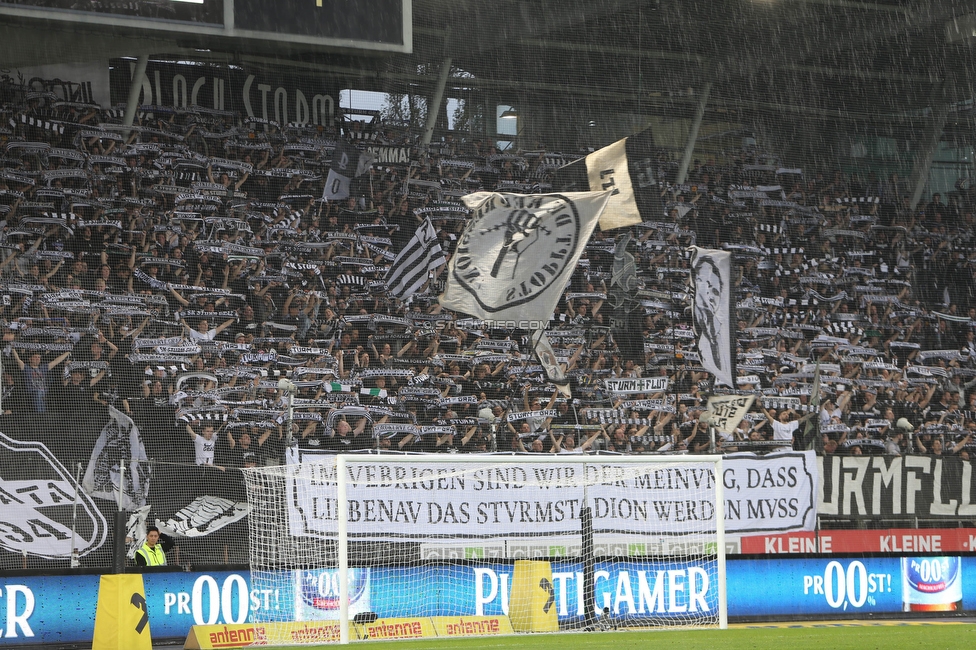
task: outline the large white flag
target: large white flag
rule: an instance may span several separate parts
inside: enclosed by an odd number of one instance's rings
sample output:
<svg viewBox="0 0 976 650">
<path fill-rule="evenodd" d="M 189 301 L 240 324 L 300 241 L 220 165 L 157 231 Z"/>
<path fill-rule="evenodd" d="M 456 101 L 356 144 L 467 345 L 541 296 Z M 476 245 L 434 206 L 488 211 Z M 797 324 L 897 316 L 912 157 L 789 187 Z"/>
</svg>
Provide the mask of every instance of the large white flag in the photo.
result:
<svg viewBox="0 0 976 650">
<path fill-rule="evenodd" d="M 698 349 L 703 367 L 714 375 L 718 382 L 734 388 L 733 377 L 733 362 L 731 340 L 731 254 L 726 251 L 693 247 L 692 271 L 694 287 L 694 323 L 698 341 Z"/>
<path fill-rule="evenodd" d="M 43 443 L 14 440 L 0 432 L 0 458 L 4 459 L 0 472 L 0 527 L 4 532 L 0 537 L 0 552 L 25 556 L 30 555 L 50 559 L 71 557 L 74 548 L 81 557 L 101 548 L 109 537 L 109 526 L 100 510 L 86 492 L 79 491 L 76 479 Z"/>
<path fill-rule="evenodd" d="M 479 318 L 500 321 L 516 321 L 547 322 L 570 278 L 581 254 L 610 198 L 611 191 L 537 195 L 526 195 L 479 192 L 462 198 L 473 213 L 450 262 L 446 287 L 439 299 L 442 306 Z M 518 324 L 514 326 L 533 330 L 537 325 Z"/>
<path fill-rule="evenodd" d="M 613 143 L 588 155 L 582 159 L 558 169 L 553 180 L 553 188 L 559 191 L 592 190 L 613 190 L 613 195 L 600 220 L 601 230 L 625 227 L 646 221 L 660 221 L 666 213 L 660 197 L 657 174 L 659 148 L 655 146 L 651 128 L 641 132 Z"/>
<path fill-rule="evenodd" d="M 82 481 L 82 486 L 88 494 L 97 498 L 115 500 L 119 498 L 119 488 L 123 473 L 121 469 L 125 468 L 121 499 L 121 508 L 127 510 L 135 510 L 146 505 L 149 487 L 149 478 L 151 470 L 139 430 L 131 418 L 109 405 L 109 421 L 104 427 L 95 444 L 90 461 Z"/>
</svg>

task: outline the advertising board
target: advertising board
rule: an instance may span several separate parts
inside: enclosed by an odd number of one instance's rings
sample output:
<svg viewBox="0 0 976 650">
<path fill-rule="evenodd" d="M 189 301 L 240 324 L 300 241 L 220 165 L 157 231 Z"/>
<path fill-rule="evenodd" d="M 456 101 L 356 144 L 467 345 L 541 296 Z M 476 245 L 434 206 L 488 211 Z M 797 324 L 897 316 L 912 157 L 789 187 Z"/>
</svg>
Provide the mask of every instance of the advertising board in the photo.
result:
<svg viewBox="0 0 976 650">
<path fill-rule="evenodd" d="M 911 616 L 913 612 L 976 612 L 976 557 L 927 555 L 922 557 L 733 559 L 728 562 L 728 602 L 730 619 L 813 617 L 829 618 L 886 615 Z M 248 572 L 179 572 L 145 574 L 146 596 L 153 639 L 184 638 L 193 625 L 232 625 L 251 621 L 259 609 L 264 619 L 291 620 L 299 610 L 305 620 L 328 620 L 336 618 L 335 571 L 321 570 L 283 578 L 284 589 L 253 590 Z M 350 607 L 359 611 L 372 611 L 382 618 L 410 616 L 498 616 L 507 614 L 514 566 L 509 562 L 482 562 L 422 567 L 372 569 L 362 576 Z M 46 643 L 83 643 L 92 641 L 99 576 L 91 575 L 60 576 L 0 578 L 0 648 Z M 596 563 L 594 611 L 608 607 L 619 622 L 647 616 L 673 617 L 714 610 L 718 599 L 713 567 L 677 562 L 668 564 L 631 561 L 611 565 Z M 582 566 L 575 562 L 553 562 L 554 605 L 563 624 L 583 617 Z"/>
</svg>

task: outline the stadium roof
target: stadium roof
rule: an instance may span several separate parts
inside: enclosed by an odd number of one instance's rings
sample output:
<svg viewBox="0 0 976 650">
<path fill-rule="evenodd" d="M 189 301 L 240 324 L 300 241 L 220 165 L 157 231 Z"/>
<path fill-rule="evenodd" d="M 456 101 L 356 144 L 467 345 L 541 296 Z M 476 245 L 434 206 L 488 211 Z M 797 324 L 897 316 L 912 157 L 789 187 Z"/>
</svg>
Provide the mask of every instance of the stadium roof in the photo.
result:
<svg viewBox="0 0 976 650">
<path fill-rule="evenodd" d="M 897 118 L 930 105 L 934 95 L 956 100 L 971 98 L 973 54 L 969 41 L 947 43 L 947 28 L 954 19 L 976 11 L 976 3 L 957 0 L 860 2 L 852 0 L 701 0 L 697 2 L 664 2 L 659 0 L 543 1 L 418 0 L 415 11 L 415 54 L 400 59 L 405 68 L 418 61 L 436 61 L 447 52 L 455 65 L 503 88 L 514 81 L 520 92 L 559 93 L 674 110 L 696 104 L 689 92 L 712 82 L 709 106 L 734 111 L 769 111 L 820 118 L 869 119 Z"/>
<path fill-rule="evenodd" d="M 707 118 L 734 121 L 755 120 L 756 116 L 785 125 L 818 125 L 845 129 L 918 130 L 933 106 L 968 102 L 973 96 L 973 31 L 976 0 L 700 0 L 696 2 L 652 0 L 412 0 L 413 52 L 409 54 L 279 47 L 262 51 L 221 41 L 210 53 L 193 50 L 201 44 L 165 34 L 139 40 L 118 31 L 112 38 L 93 38 L 77 30 L 70 35 L 16 25 L 0 25 L 0 61 L 11 67 L 26 59 L 35 62 L 69 61 L 125 55 L 168 53 L 246 62 L 252 58 L 334 73 L 355 80 L 354 87 L 391 92 L 429 93 L 444 57 L 451 57 L 454 69 L 470 74 L 449 79 L 449 92 L 485 90 L 501 101 L 548 104 L 573 114 L 582 110 L 675 116 L 693 115 L 704 87 L 710 83 Z M 971 132 L 966 103 L 958 105 L 946 128 Z"/>
</svg>

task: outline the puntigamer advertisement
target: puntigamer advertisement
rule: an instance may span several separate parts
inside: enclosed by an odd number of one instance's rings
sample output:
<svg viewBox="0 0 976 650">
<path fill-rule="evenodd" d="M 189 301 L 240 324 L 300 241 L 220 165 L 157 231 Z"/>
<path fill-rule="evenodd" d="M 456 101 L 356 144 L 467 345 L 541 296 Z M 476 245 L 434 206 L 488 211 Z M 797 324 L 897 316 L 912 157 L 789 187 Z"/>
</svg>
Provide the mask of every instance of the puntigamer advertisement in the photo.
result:
<svg viewBox="0 0 976 650">
<path fill-rule="evenodd" d="M 728 562 L 728 607 L 730 619 L 895 615 L 904 616 L 904 612 L 940 612 L 945 615 L 976 611 L 976 558 L 951 556 L 847 559 L 733 559 Z M 146 574 L 145 585 L 153 638 L 184 638 L 194 624 L 227 625 L 251 621 L 260 609 L 280 620 L 328 621 L 337 618 L 337 582 L 335 570 L 296 571 L 280 580 L 281 589 L 254 589 L 247 572 L 176 573 Z M 382 619 L 400 616 L 470 616 L 507 614 L 514 566 L 509 562 L 477 563 L 350 571 L 351 612 L 376 612 Z M 0 582 L 0 646 L 13 647 L 46 643 L 88 643 L 92 640 L 99 576 L 10 577 Z M 594 612 L 607 607 L 619 623 L 643 617 L 679 617 L 713 610 L 718 603 L 714 566 L 679 562 L 628 561 L 612 564 L 596 563 Z M 554 603 L 561 623 L 569 624 L 582 618 L 586 604 L 582 599 L 583 568 L 579 562 L 553 562 Z M 421 601 L 426 603 L 422 612 L 416 609 Z"/>
</svg>

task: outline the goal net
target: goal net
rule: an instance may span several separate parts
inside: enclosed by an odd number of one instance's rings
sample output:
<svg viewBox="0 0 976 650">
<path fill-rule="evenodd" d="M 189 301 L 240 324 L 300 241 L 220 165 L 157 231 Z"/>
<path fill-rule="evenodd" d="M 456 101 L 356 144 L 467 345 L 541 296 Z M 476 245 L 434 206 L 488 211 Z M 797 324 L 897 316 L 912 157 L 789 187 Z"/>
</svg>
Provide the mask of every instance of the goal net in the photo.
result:
<svg viewBox="0 0 976 650">
<path fill-rule="evenodd" d="M 254 622 L 264 624 L 268 644 L 574 630 L 726 625 L 723 504 L 720 457 L 705 456 L 636 457 L 559 455 L 546 457 L 452 455 L 412 456 L 372 455 L 308 455 L 287 465 L 246 470 L 249 506 L 252 589 L 275 596 L 253 611 Z"/>
</svg>

